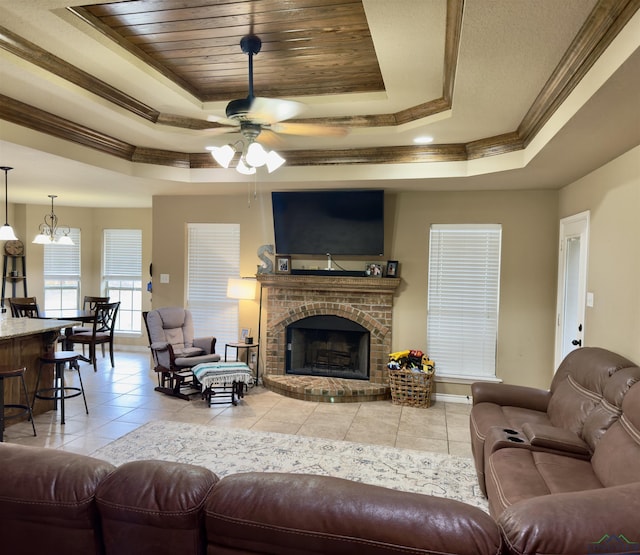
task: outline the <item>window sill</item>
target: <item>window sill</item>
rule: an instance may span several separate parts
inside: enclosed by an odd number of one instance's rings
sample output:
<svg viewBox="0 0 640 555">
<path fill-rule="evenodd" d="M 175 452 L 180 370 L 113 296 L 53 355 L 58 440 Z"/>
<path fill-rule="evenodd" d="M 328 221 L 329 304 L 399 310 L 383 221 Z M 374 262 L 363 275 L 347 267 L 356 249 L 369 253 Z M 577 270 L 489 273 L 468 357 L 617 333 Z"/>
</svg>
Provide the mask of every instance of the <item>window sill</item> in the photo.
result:
<svg viewBox="0 0 640 555">
<path fill-rule="evenodd" d="M 438 374 L 436 366 L 435 382 L 439 382 L 448 383 L 469 385 L 476 382 L 502 383 L 502 379 L 492 376 L 467 376 L 448 374 Z"/>
</svg>

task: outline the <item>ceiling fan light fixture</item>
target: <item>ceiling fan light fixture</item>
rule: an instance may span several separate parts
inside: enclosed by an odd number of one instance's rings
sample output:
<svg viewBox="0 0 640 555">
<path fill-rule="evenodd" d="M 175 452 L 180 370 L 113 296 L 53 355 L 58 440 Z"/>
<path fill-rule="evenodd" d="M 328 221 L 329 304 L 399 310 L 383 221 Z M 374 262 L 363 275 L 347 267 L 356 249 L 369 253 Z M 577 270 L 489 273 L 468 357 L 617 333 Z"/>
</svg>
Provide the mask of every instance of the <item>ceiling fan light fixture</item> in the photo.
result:
<svg viewBox="0 0 640 555">
<path fill-rule="evenodd" d="M 252 142 L 248 147 L 245 159 L 247 164 L 255 168 L 260 167 L 266 164 L 268 154 L 260 144 L 256 142 Z"/>
<path fill-rule="evenodd" d="M 249 166 L 245 164 L 245 160 L 242 157 L 239 161 L 237 167 L 236 165 L 236 170 L 240 173 L 244 175 L 252 175 L 256 173 L 256 171 L 255 167 Z"/>
<path fill-rule="evenodd" d="M 218 164 L 224 168 L 228 168 L 234 156 L 236 151 L 231 145 L 228 144 L 221 147 L 207 147 L 207 149 L 211 151 L 211 155 Z"/>
<path fill-rule="evenodd" d="M 287 161 L 275 151 L 272 151 L 267 154 L 266 164 L 268 172 L 271 173 L 276 170 L 284 164 Z"/>
</svg>

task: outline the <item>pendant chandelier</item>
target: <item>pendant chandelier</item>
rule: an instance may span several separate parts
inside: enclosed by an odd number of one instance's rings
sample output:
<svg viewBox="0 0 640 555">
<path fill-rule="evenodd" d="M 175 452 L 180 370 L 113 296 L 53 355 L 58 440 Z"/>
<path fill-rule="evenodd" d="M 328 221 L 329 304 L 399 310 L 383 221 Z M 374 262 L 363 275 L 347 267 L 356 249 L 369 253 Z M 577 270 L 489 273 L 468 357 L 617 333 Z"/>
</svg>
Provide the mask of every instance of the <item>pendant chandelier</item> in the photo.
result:
<svg viewBox="0 0 640 555">
<path fill-rule="evenodd" d="M 8 222 L 8 172 L 14 168 L 10 167 L 4 166 L 0 168 L 0 169 L 5 172 L 5 224 L 0 227 L 0 240 L 4 241 L 11 240 L 18 240 L 12 228 Z"/>
<path fill-rule="evenodd" d="M 70 236 L 70 227 L 65 225 L 59 226 L 57 217 L 54 212 L 54 200 L 58 195 L 47 195 L 51 200 L 51 213 L 44 216 L 44 223 L 40 224 L 38 234 L 32 242 L 36 244 L 74 245 L 74 244 Z"/>
</svg>

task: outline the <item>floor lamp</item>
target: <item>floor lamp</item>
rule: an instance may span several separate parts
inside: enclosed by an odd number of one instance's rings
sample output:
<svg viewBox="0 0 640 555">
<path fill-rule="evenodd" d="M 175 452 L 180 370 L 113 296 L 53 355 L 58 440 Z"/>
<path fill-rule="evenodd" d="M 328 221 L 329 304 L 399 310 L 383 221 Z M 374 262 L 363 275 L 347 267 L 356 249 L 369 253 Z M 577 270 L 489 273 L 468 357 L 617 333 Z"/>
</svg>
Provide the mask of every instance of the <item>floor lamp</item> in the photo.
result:
<svg viewBox="0 0 640 555">
<path fill-rule="evenodd" d="M 257 279 L 250 277 L 245 278 L 229 278 L 227 284 L 227 297 L 239 300 L 255 300 L 256 296 L 256 291 Z M 255 369 L 256 375 L 256 385 L 258 384 L 259 378 L 260 343 L 260 331 L 262 303 L 262 287 L 260 287 L 260 301 L 259 310 L 258 333 L 256 348 L 256 365 Z M 247 353 L 247 365 L 250 361 Z"/>
</svg>

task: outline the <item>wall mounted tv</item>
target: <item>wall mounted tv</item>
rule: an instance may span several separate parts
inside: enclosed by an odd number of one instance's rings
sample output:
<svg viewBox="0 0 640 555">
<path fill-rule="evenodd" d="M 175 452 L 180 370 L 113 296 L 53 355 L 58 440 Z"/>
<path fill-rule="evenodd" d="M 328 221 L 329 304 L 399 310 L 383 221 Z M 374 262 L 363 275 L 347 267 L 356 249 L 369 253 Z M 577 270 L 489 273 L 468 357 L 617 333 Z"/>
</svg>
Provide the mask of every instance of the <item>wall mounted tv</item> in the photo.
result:
<svg viewBox="0 0 640 555">
<path fill-rule="evenodd" d="M 280 254 L 297 255 L 347 255 L 378 256 L 384 254 L 384 192 L 380 190 L 326 190 L 324 191 L 272 192 L 272 200 L 276 251 Z"/>
</svg>

